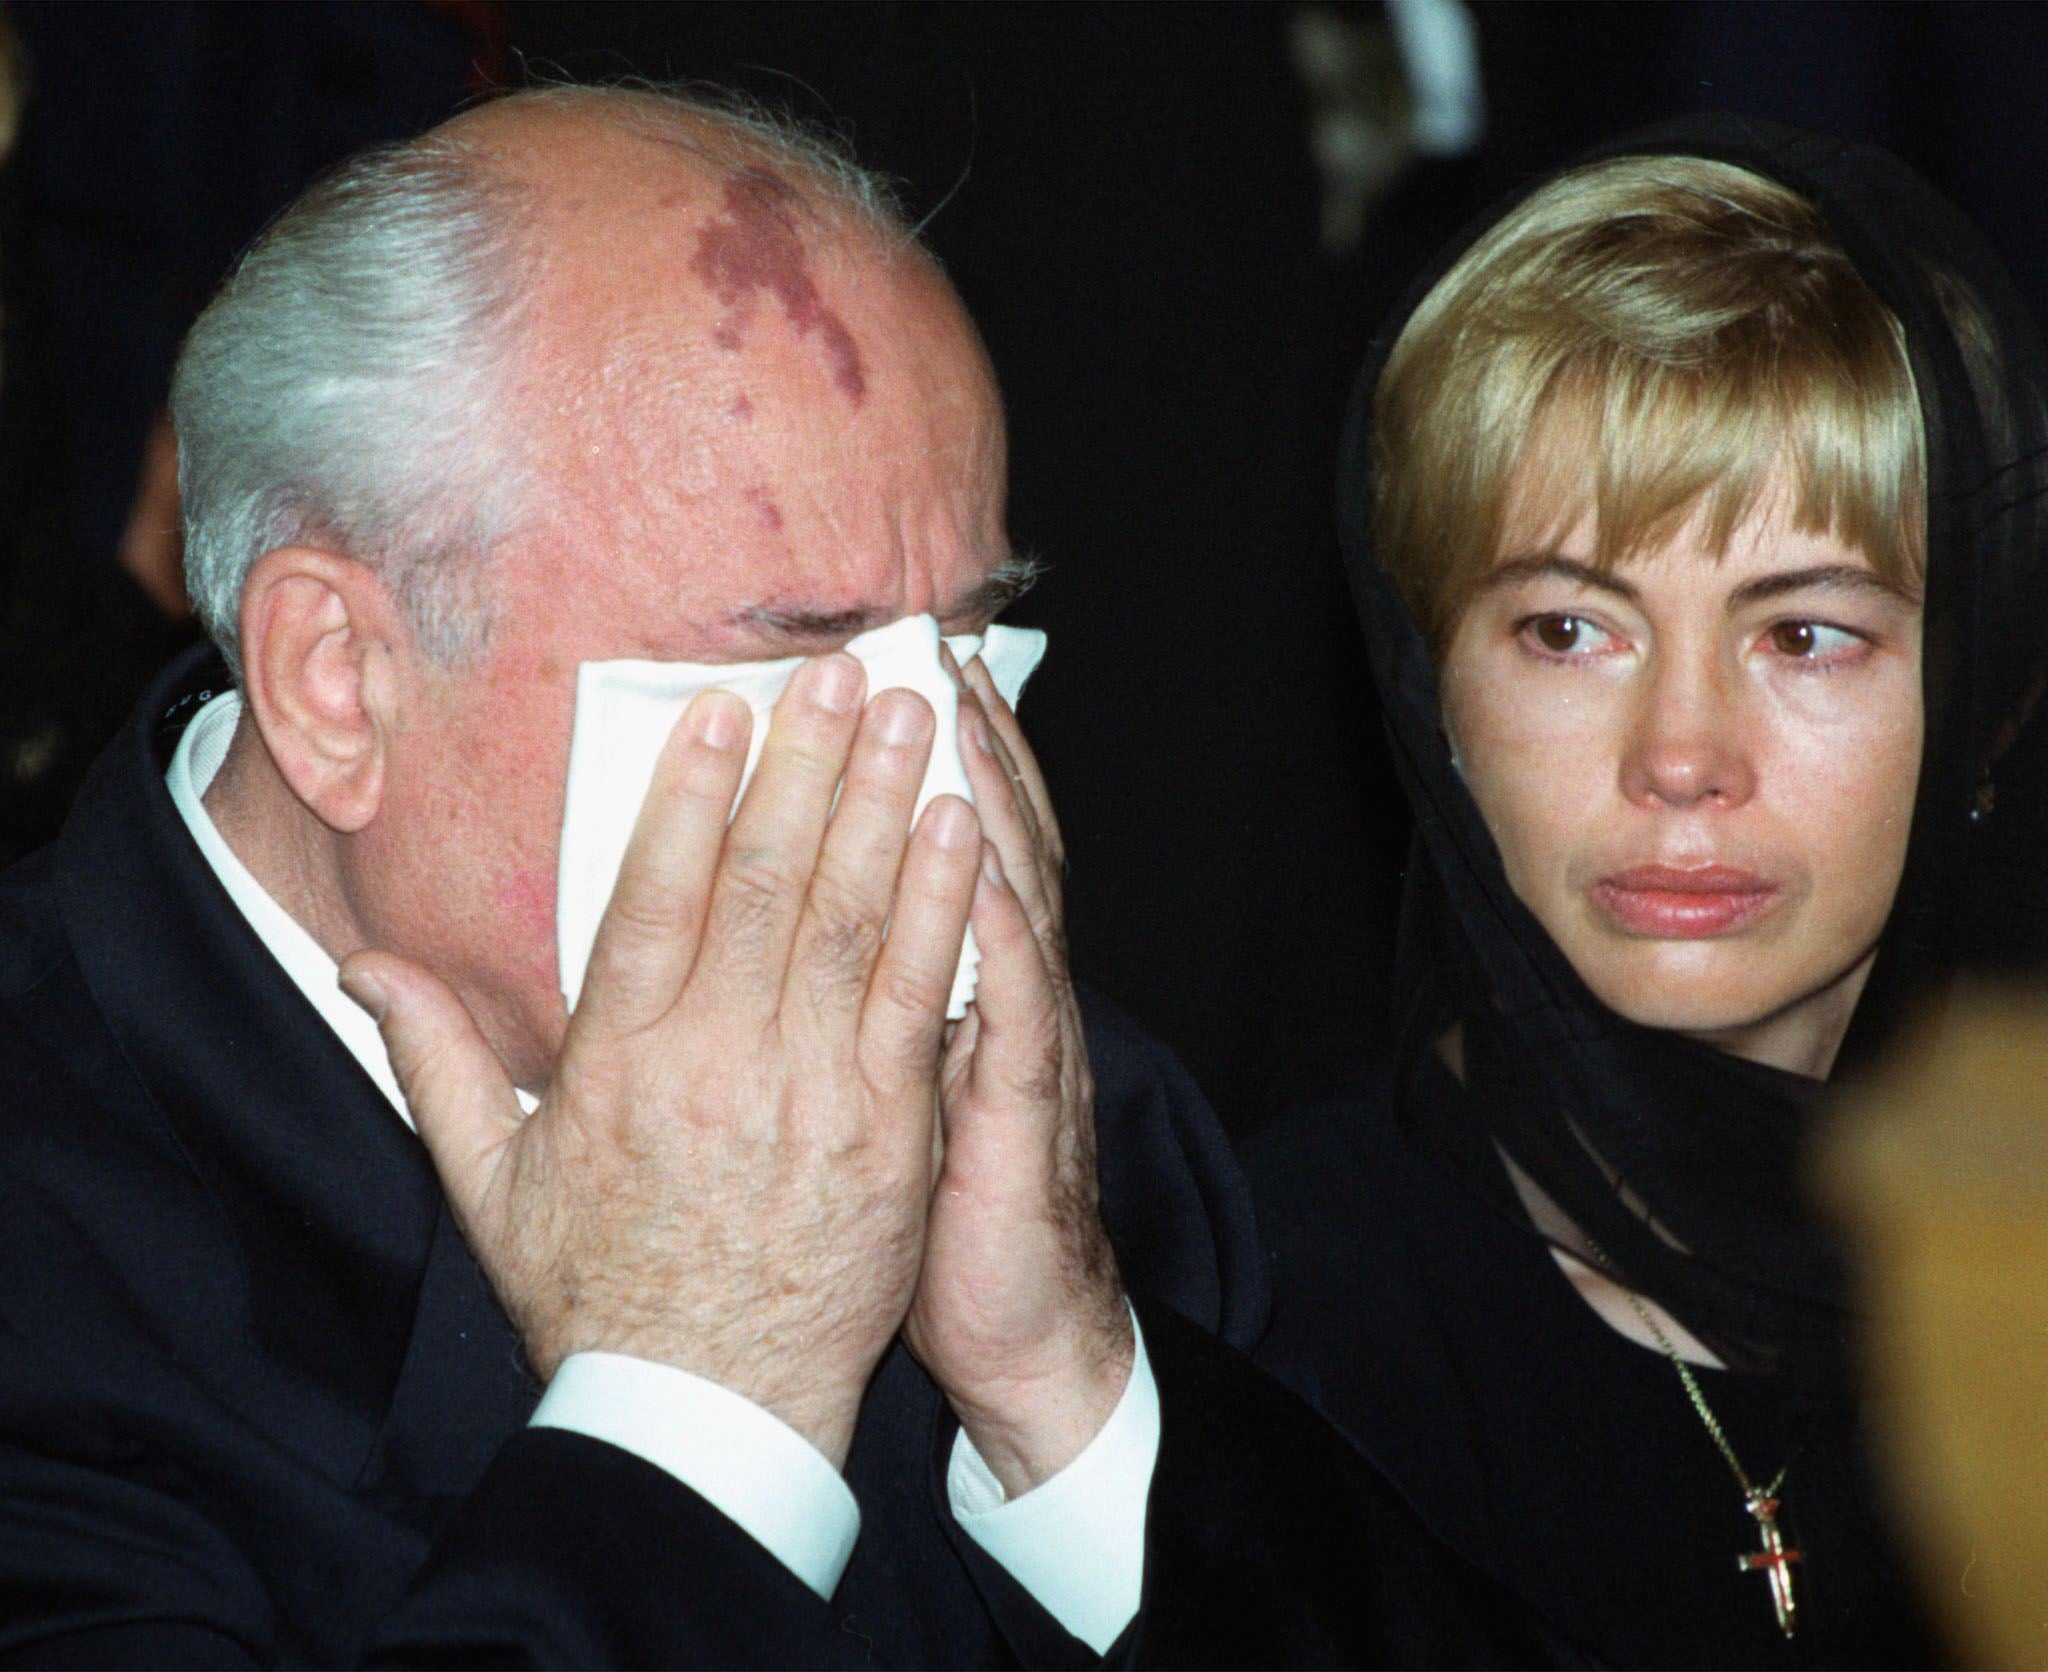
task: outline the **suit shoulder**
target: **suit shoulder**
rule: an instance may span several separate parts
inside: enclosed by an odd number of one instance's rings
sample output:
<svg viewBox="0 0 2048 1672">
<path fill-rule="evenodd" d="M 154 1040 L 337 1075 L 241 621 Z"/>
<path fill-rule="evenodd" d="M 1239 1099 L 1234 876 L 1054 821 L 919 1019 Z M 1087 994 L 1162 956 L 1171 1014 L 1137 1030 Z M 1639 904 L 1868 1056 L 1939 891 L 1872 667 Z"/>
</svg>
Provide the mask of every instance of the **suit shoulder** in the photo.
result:
<svg viewBox="0 0 2048 1672">
<path fill-rule="evenodd" d="M 1427 1196 L 1415 1176 L 1416 1156 L 1396 1122 L 1390 1070 L 1380 1068 L 1357 1078 L 1320 1100 L 1300 1107 L 1261 1128 L 1246 1144 L 1245 1160 L 1261 1243 L 1275 1293 L 1274 1326 L 1260 1346 L 1263 1363 L 1319 1401 L 1333 1396 L 1351 1370 L 1370 1371 L 1372 1342 L 1429 1331 L 1427 1289 L 1420 1276 L 1416 1218 Z"/>
<path fill-rule="evenodd" d="M 68 959 L 69 949 L 55 901 L 54 888 L 55 849 L 45 848 L 0 870 L 0 1006 L 44 982 Z"/>
<path fill-rule="evenodd" d="M 1247 1188 L 1231 1146 L 1213 1110 L 1178 1057 L 1110 1000 L 1083 984 L 1076 986 L 1096 1085 L 1096 1119 L 1102 1208 L 1126 1283 L 1134 1293 L 1159 1300 L 1232 1342 L 1246 1346 L 1263 1332 L 1270 1305 Z"/>
<path fill-rule="evenodd" d="M 1306 1211 L 1353 1200 L 1361 1186 L 1378 1180 L 1399 1169 L 1401 1146 L 1396 1124 L 1392 1064 L 1381 1063 L 1348 1078 L 1320 1096 L 1287 1110 L 1249 1134 L 1242 1145 L 1244 1165 L 1262 1216 L 1280 1212 L 1291 1199 Z"/>
</svg>

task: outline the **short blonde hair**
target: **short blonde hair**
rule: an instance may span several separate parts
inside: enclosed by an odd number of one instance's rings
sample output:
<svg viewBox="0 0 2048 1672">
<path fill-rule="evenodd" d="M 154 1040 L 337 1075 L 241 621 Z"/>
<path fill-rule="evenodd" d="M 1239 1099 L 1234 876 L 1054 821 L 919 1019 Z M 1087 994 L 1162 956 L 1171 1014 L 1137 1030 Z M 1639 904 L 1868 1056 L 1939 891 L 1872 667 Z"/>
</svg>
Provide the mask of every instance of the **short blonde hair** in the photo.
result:
<svg viewBox="0 0 2048 1672">
<path fill-rule="evenodd" d="M 1795 525 L 1859 548 L 1886 579 L 1917 587 L 1925 551 L 1925 436 L 1902 331 L 1809 202 L 1787 188 L 1733 165 L 1677 155 L 1610 159 L 1569 172 L 1535 193 L 1487 232 L 1432 289 L 1400 335 L 1375 391 L 1373 528 L 1381 560 L 1437 653 L 1508 539 L 1546 541 L 1590 515 L 1599 568 L 1660 544 L 1703 507 L 1710 546 L 1720 551 L 1781 467 L 1787 470 Z"/>
</svg>

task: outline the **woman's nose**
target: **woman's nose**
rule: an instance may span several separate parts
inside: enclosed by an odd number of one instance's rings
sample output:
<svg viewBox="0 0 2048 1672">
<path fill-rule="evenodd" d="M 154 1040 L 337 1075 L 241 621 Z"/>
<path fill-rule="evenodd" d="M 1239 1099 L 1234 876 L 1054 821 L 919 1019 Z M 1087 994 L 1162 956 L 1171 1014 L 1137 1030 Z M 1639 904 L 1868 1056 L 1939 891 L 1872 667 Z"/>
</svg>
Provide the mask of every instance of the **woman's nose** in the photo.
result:
<svg viewBox="0 0 2048 1672">
<path fill-rule="evenodd" d="M 1703 802 L 1732 806 L 1747 802 L 1756 789 L 1755 763 L 1740 693 L 1729 671 L 1711 654 L 1661 656 L 1645 671 L 1620 766 L 1622 792 L 1633 803 L 1649 806 L 1690 807 Z"/>
</svg>

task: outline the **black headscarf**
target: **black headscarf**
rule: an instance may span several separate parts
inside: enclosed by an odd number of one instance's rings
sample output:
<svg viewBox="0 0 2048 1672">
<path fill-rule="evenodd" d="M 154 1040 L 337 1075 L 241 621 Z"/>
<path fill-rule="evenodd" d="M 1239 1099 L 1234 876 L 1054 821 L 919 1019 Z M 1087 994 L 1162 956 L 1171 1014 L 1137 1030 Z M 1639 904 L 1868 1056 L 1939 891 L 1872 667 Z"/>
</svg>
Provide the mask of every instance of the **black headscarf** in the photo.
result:
<svg viewBox="0 0 2048 1672">
<path fill-rule="evenodd" d="M 1620 1018 L 1594 998 L 1509 885 L 1494 842 L 1449 755 L 1438 686 L 1423 638 L 1380 566 L 1370 538 L 1372 397 L 1388 352 L 1423 296 L 1512 202 L 1473 226 L 1416 285 L 1378 339 L 1355 393 L 1342 456 L 1345 551 L 1395 756 L 1417 823 L 1396 968 L 1404 1086 L 1451 1022 L 1461 1023 L 1465 1093 L 1447 1116 L 1440 1099 L 1404 1098 L 1404 1113 L 1427 1143 L 1432 1120 L 1475 1118 L 1623 1276 L 1740 1364 L 1779 1369 L 1833 1361 L 1847 1306 L 1835 1251 L 1801 1190 L 1801 1150 L 1822 1086 Z M 1924 654 L 1925 750 L 1903 881 L 1835 1075 L 1854 1075 L 1882 1048 L 1904 1014 L 1968 965 L 2030 965 L 2048 944 L 2048 773 L 2036 705 L 2048 644 L 2048 374 L 2035 328 L 1983 238 L 1909 168 L 1876 149 L 1741 118 L 1705 116 L 1666 125 L 1585 158 L 1673 154 L 1729 162 L 1798 192 L 1816 207 L 1864 279 L 1901 322 L 1925 420 L 1928 475 Z M 1476 1166 L 1469 1134 L 1434 1145 L 1507 1213 L 1522 1216 L 1497 1167 Z"/>
</svg>

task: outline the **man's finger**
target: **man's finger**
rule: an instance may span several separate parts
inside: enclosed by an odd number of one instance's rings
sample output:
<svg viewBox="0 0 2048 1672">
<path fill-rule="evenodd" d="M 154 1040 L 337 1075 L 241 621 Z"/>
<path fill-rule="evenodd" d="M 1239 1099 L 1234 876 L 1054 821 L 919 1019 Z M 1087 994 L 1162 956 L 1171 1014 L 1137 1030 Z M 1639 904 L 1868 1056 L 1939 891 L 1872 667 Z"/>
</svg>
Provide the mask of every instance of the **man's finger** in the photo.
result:
<svg viewBox="0 0 2048 1672">
<path fill-rule="evenodd" d="M 796 1002 L 784 1010 L 802 1024 L 849 1030 L 860 1014 L 871 974 L 883 942 L 935 729 L 931 707 L 914 692 L 899 689 L 881 692 L 866 708 L 800 918 L 785 994 Z"/>
<path fill-rule="evenodd" d="M 970 690 L 960 701 L 960 748 L 986 836 L 1000 852 L 1003 869 L 1022 899 L 1029 920 L 1046 940 L 1056 940 L 1059 934 L 1058 881 L 1054 865 L 1044 849 L 1044 840 L 1022 788 L 1004 757 L 978 697 Z"/>
<path fill-rule="evenodd" d="M 341 988 L 376 1019 L 394 1072 L 416 1128 L 430 1154 L 459 1221 L 471 1224 L 495 1169 L 498 1153 L 522 1124 L 522 1114 L 510 1080 L 458 996 L 439 979 L 418 966 L 386 952 L 358 952 L 345 961 L 340 972 Z"/>
<path fill-rule="evenodd" d="M 998 690 L 984 662 L 977 656 L 964 667 L 961 674 L 983 709 L 1008 770 L 1023 791 L 1043 841 L 1044 848 L 1056 871 L 1064 862 L 1063 843 L 1048 786 L 1013 709 Z"/>
<path fill-rule="evenodd" d="M 936 796 L 918 821 L 905 853 L 887 937 L 870 980 L 860 1022 L 860 1055 L 871 1082 L 891 1086 L 910 1078 L 931 1076 L 942 1040 L 946 1010 L 976 888 L 977 862 L 982 846 L 975 810 L 957 796 Z"/>
<path fill-rule="evenodd" d="M 1062 1119 L 1063 1032 L 1059 996 L 1046 964 L 1041 943 L 992 843 L 985 843 L 970 916 L 981 954 L 975 1004 L 977 1027 L 968 1104 L 1032 1115 L 1044 1126 Z M 1031 1142 L 1032 1133 L 1018 1128 L 1009 1136 Z M 949 1123 L 948 1146 L 959 1136 Z"/>
<path fill-rule="evenodd" d="M 798 921 L 860 716 L 866 670 L 852 657 L 836 654 L 806 662 L 776 705 L 757 769 L 732 822 L 717 874 L 699 962 L 700 977 L 708 977 L 714 990 L 730 998 L 743 996 L 756 1010 L 769 1011 L 779 1002 Z"/>
<path fill-rule="evenodd" d="M 692 700 L 663 749 L 594 943 L 578 1013 L 579 1025 L 617 1036 L 651 1025 L 673 1006 L 694 962 L 728 819 L 744 766 L 752 718 L 744 702 L 726 691 L 707 691 Z"/>
</svg>

